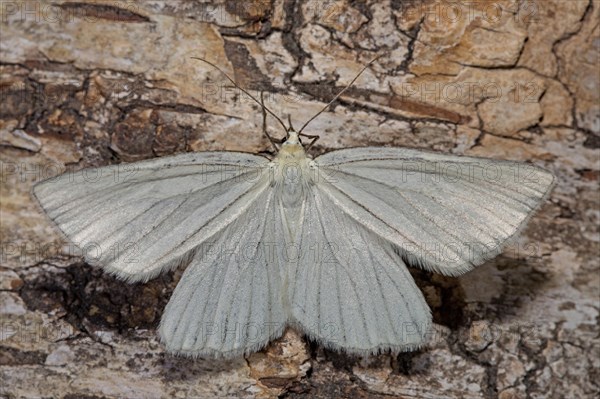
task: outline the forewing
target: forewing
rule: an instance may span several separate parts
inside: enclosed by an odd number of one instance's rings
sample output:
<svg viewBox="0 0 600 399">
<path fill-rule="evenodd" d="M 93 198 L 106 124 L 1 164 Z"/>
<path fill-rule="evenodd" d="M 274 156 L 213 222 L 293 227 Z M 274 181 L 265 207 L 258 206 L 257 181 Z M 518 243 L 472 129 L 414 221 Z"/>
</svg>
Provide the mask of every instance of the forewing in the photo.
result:
<svg viewBox="0 0 600 399">
<path fill-rule="evenodd" d="M 528 164 L 479 158 L 445 155 L 409 149 L 368 147 L 333 151 L 315 159 L 319 172 L 321 189 L 337 201 L 339 206 L 361 224 L 398 247 L 406 260 L 413 264 L 449 275 L 457 275 L 467 271 L 499 253 L 508 240 L 522 228 L 530 216 L 548 194 L 553 184 L 553 175 L 540 168 Z"/>
<path fill-rule="evenodd" d="M 297 259 L 290 258 L 289 287 L 288 295 L 293 320 L 311 337 L 327 347 L 356 354 L 368 354 L 390 349 L 396 351 L 409 350 L 422 345 L 431 323 L 430 310 L 402 260 L 394 251 L 391 244 L 367 229 L 339 208 L 334 199 L 323 193 L 318 184 L 309 190 L 299 237 Z"/>
<path fill-rule="evenodd" d="M 100 266 L 122 278 L 132 281 L 146 280 L 167 269 L 190 259 L 196 247 L 226 226 L 247 209 L 268 184 L 268 178 L 265 174 L 268 159 L 250 154 L 230 152 L 206 152 L 202 153 L 189 153 L 129 164 L 123 164 L 72 172 L 41 182 L 34 187 L 34 193 L 43 208 L 67 237 L 80 247 L 88 263 Z"/>
<path fill-rule="evenodd" d="M 262 193 L 249 209 L 228 226 L 210 242 L 205 243 L 203 250 L 198 252 L 182 276 L 164 312 L 159 333 L 168 350 L 175 353 L 194 356 L 233 357 L 258 350 L 282 333 L 287 319 L 282 300 L 281 266 L 273 251 L 281 235 L 281 222 L 273 204 L 273 189 Z"/>
</svg>

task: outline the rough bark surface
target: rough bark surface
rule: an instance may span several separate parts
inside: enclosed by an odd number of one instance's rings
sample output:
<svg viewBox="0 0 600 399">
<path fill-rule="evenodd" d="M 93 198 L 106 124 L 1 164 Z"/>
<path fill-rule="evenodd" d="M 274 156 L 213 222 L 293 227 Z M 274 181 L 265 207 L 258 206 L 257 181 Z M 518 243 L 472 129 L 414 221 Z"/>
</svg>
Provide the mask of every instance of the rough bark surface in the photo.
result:
<svg viewBox="0 0 600 399">
<path fill-rule="evenodd" d="M 1 1 L 0 6 L 0 150 L 1 158 L 0 363 L 0 396 L 91 398 L 127 397 L 444 398 L 595 398 L 600 393 L 599 294 L 599 181 L 600 109 L 599 102 L 600 2 L 596 0 L 396 1 L 301 1 L 295 0 L 204 2 L 148 0 L 140 2 L 104 1 Z M 339 101 L 310 126 L 309 133 L 321 134 L 312 154 L 349 146 L 392 145 L 531 162 L 549 168 L 557 177 L 557 186 L 517 242 L 496 259 L 457 279 L 412 270 L 434 313 L 435 336 L 429 346 L 412 353 L 357 358 L 327 351 L 292 330 L 261 352 L 237 360 L 185 359 L 166 355 L 154 330 L 182 271 L 171 272 L 145 284 L 129 285 L 85 264 L 79 253 L 64 243 L 30 196 L 31 185 L 66 170 L 138 160 L 190 151 L 218 150 L 269 151 L 269 142 L 262 136 L 260 109 L 211 68 L 189 57 L 202 56 L 220 66 L 254 94 L 264 89 L 266 105 L 300 125 L 324 105 L 376 54 L 383 54 Z M 270 120 L 272 134 L 278 135 L 277 125 Z"/>
</svg>

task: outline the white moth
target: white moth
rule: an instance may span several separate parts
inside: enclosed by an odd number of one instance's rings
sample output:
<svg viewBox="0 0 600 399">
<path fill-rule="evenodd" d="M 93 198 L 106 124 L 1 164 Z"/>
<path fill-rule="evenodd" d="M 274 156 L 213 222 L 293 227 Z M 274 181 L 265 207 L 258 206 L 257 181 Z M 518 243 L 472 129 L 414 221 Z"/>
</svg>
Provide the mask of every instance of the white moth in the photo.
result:
<svg viewBox="0 0 600 399">
<path fill-rule="evenodd" d="M 188 265 L 163 314 L 158 332 L 168 351 L 193 356 L 233 357 L 259 350 L 291 325 L 326 347 L 357 354 L 411 350 L 424 344 L 431 325 L 431 312 L 407 269 L 408 264 L 452 276 L 463 274 L 500 253 L 505 243 L 519 232 L 550 191 L 554 180 L 551 172 L 523 163 L 441 154 L 405 148 L 370 147 L 336 150 L 311 159 L 300 136 L 291 126 L 286 127 L 286 138 L 273 159 L 241 152 L 210 152 L 188 153 L 129 164 L 115 165 L 67 173 L 35 185 L 34 193 L 44 209 L 66 236 L 84 250 L 86 261 L 130 282 L 145 281 L 182 264 Z"/>
</svg>

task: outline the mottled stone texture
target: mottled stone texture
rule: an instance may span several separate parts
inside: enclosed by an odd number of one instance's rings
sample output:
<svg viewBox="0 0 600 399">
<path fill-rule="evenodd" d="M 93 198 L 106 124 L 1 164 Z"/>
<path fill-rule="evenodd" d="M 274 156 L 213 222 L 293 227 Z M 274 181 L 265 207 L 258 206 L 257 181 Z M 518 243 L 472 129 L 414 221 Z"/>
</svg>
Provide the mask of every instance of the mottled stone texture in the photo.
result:
<svg viewBox="0 0 600 399">
<path fill-rule="evenodd" d="M 0 1 L 0 54 L 1 253 L 0 266 L 0 397 L 152 397 L 423 398 L 595 398 L 600 390 L 599 299 L 599 175 L 600 115 L 599 100 L 600 2 L 596 0 L 354 1 L 291 0 L 206 2 L 149 0 L 141 2 L 109 1 Z M 183 359 L 166 355 L 154 332 L 161 313 L 182 271 L 175 271 L 144 284 L 127 285 L 85 264 L 77 250 L 63 241 L 29 196 L 32 183 L 67 170 L 137 160 L 189 151 L 216 150 L 271 151 L 262 134 L 259 108 L 210 67 L 189 57 L 207 57 L 254 94 L 264 89 L 266 104 L 282 116 L 289 113 L 297 126 L 314 114 L 376 54 L 383 54 L 339 101 L 310 126 L 309 132 L 323 136 L 311 150 L 315 154 L 336 148 L 366 145 L 393 145 L 532 162 L 554 171 L 558 184 L 521 237 L 497 258 L 460 278 L 447 278 L 416 270 L 412 272 L 434 312 L 435 329 L 430 345 L 413 353 L 355 358 L 328 351 L 291 330 L 260 353 L 230 361 Z M 273 135 L 281 134 L 273 120 L 269 121 Z"/>
</svg>

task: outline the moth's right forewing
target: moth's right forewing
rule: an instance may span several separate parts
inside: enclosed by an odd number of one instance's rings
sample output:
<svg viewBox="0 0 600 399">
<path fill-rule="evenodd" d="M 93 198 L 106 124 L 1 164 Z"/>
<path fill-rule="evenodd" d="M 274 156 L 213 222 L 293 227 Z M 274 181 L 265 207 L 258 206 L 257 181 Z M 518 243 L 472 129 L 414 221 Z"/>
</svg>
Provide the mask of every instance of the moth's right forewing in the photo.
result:
<svg viewBox="0 0 600 399">
<path fill-rule="evenodd" d="M 204 153 L 189 153 L 128 164 L 122 164 L 67 173 L 40 183 L 34 187 L 34 194 L 47 214 L 70 239 L 81 248 L 87 261 L 130 281 L 146 280 L 167 269 L 189 260 L 195 248 L 213 234 L 221 230 L 246 209 L 268 183 L 266 158 L 244 153 L 228 152 L 208 152 Z"/>
</svg>

